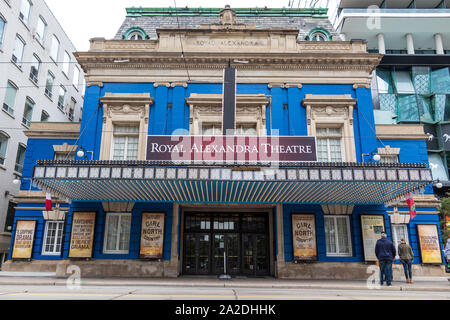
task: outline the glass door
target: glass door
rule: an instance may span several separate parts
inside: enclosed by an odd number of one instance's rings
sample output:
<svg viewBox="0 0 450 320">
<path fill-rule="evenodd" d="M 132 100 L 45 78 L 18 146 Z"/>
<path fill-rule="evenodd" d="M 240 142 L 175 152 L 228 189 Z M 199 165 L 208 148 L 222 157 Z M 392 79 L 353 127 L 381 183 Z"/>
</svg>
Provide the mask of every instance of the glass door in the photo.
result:
<svg viewBox="0 0 450 320">
<path fill-rule="evenodd" d="M 243 273 L 249 275 L 266 275 L 270 273 L 268 268 L 269 264 L 268 249 L 268 239 L 266 234 L 242 234 L 243 258 Z"/>
<path fill-rule="evenodd" d="M 240 274 L 239 244 L 239 234 L 214 234 L 213 255 L 213 268 L 212 272 L 215 274 L 225 274 L 224 266 L 225 260 L 227 265 L 226 272 L 228 274 Z"/>
</svg>

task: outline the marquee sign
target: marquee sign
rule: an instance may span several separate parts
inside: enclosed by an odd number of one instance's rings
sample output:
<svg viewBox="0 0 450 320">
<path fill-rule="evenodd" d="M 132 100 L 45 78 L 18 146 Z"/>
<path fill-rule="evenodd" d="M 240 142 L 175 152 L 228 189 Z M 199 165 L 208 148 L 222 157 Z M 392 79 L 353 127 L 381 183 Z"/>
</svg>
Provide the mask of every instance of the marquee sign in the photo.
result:
<svg viewBox="0 0 450 320">
<path fill-rule="evenodd" d="M 214 162 L 286 162 L 317 161 L 316 152 L 316 142 L 315 137 L 297 136 L 188 136 L 167 136 L 149 135 L 147 142 L 147 160 L 175 161 L 188 162 L 203 162 L 207 161 Z"/>
</svg>

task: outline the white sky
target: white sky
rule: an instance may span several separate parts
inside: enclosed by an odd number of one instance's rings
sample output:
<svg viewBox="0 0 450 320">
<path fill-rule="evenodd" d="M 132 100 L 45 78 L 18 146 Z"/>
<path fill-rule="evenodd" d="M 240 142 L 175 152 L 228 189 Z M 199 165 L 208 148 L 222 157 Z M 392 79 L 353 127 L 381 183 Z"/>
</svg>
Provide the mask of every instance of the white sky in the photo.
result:
<svg viewBox="0 0 450 320">
<path fill-rule="evenodd" d="M 175 7 L 174 0 L 77 0 L 73 1 L 65 0 L 45 0 L 45 1 L 78 51 L 85 51 L 89 50 L 89 39 L 95 37 L 103 37 L 107 39 L 113 38 L 124 20 L 126 15 L 125 7 Z M 177 7 L 213 7 L 224 8 L 227 3 L 233 8 L 244 7 L 264 7 L 275 8 L 290 7 L 290 2 L 294 2 L 292 7 L 297 8 L 299 1 L 302 7 L 305 2 L 315 1 L 316 0 L 207 0 L 175 0 Z M 326 0 L 318 0 L 322 1 L 326 2 Z"/>
</svg>

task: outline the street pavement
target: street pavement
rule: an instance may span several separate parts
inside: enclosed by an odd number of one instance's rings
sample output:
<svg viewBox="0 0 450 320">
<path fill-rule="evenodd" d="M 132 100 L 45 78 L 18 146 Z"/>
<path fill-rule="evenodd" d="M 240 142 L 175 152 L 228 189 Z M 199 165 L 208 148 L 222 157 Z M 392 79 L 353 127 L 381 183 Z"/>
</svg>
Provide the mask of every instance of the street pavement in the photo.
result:
<svg viewBox="0 0 450 320">
<path fill-rule="evenodd" d="M 445 277 L 416 277 L 414 284 L 408 284 L 403 281 L 393 281 L 392 286 L 377 286 L 373 283 L 359 280 L 300 280 L 265 278 L 233 278 L 229 280 L 223 280 L 213 277 L 150 278 L 82 278 L 78 280 L 73 278 L 59 278 L 53 273 L 34 273 L 0 272 L 0 300 L 16 300 L 20 299 L 31 300 L 37 299 L 42 300 L 74 300 L 78 299 L 91 300 L 211 300 L 379 300 L 450 300 L 450 281 Z"/>
</svg>

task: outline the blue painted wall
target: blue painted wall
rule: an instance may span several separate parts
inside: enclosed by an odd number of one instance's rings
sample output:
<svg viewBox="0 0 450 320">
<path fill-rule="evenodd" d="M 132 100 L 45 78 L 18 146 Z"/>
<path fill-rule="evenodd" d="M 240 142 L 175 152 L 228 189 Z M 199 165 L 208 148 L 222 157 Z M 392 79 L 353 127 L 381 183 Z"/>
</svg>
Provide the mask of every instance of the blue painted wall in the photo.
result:
<svg viewBox="0 0 450 320">
<path fill-rule="evenodd" d="M 194 93 L 203 94 L 222 94 L 222 84 L 190 84 L 185 88 L 181 86 L 171 87 L 159 86 L 155 88 L 153 83 L 104 83 L 103 87 L 91 86 L 86 89 L 79 140 L 49 139 L 29 139 L 24 164 L 23 178 L 30 178 L 37 159 L 54 159 L 53 144 L 77 144 L 87 151 L 93 151 L 94 159 L 99 158 L 103 121 L 103 111 L 100 99 L 106 92 L 121 93 L 147 93 L 156 100 L 150 108 L 148 134 L 171 134 L 178 129 L 189 130 L 189 108 L 185 99 Z M 266 109 L 266 122 L 267 134 L 280 135 L 307 135 L 306 111 L 301 102 L 307 94 L 348 94 L 357 101 L 353 114 L 356 155 L 357 162 L 362 161 L 362 154 L 376 152 L 376 148 L 389 145 L 393 148 L 401 147 L 400 162 L 419 162 L 428 163 L 426 144 L 424 140 L 386 140 L 382 143 L 376 139 L 372 101 L 370 89 L 362 88 L 354 89 L 352 85 L 331 85 L 303 84 L 302 88 L 293 87 L 289 88 L 272 87 L 268 88 L 267 84 L 237 84 L 237 94 L 264 94 L 271 97 L 271 103 Z M 100 202 L 75 202 L 70 205 L 65 232 L 63 259 L 67 258 L 73 211 L 97 211 L 93 258 L 102 259 L 138 259 L 142 211 L 166 212 L 164 251 L 164 259 L 170 259 L 172 223 L 172 203 L 137 203 L 132 210 L 131 233 L 129 253 L 125 255 L 103 254 L 103 241 L 105 222 L 105 213 Z M 326 257 L 326 250 L 323 213 L 319 205 L 284 205 L 283 224 L 284 231 L 285 261 L 292 261 L 292 242 L 291 213 L 314 213 L 316 218 L 319 261 L 348 261 L 359 262 L 364 261 L 361 242 L 360 214 L 383 214 L 388 234 L 390 235 L 390 226 L 384 205 L 376 206 L 355 206 L 354 214 L 350 216 L 352 244 L 353 251 L 351 257 Z M 14 235 L 17 219 L 34 219 L 38 220 L 35 244 L 33 250 L 33 259 L 62 259 L 59 257 L 42 255 L 42 238 L 45 225 L 40 211 L 26 210 L 17 210 L 13 230 Z M 418 214 L 409 227 L 410 239 L 416 256 L 414 263 L 420 263 L 416 235 L 415 224 L 420 222 L 438 224 L 438 215 L 420 214 L 421 210 L 430 210 L 430 208 L 418 208 Z M 30 189 L 29 180 L 24 180 L 21 187 L 24 191 Z M 19 206 L 44 206 L 40 204 L 19 204 Z M 431 193 L 432 189 L 428 186 L 425 193 Z M 86 153 L 84 159 L 90 159 L 90 154 Z M 172 103 L 172 108 L 168 108 L 168 103 Z M 182 227 L 179 223 L 179 235 Z M 371 161 L 369 156 L 364 161 Z M 275 230 L 277 222 L 274 218 Z M 176 251 L 180 252 L 179 245 Z"/>
<path fill-rule="evenodd" d="M 34 167 L 37 163 L 37 160 L 54 160 L 54 150 L 53 145 L 61 145 L 67 143 L 70 145 L 74 145 L 77 140 L 69 139 L 28 139 L 23 168 L 21 190 L 30 190 L 31 179 Z M 36 188 L 31 186 L 31 190 L 39 190 Z"/>
</svg>

